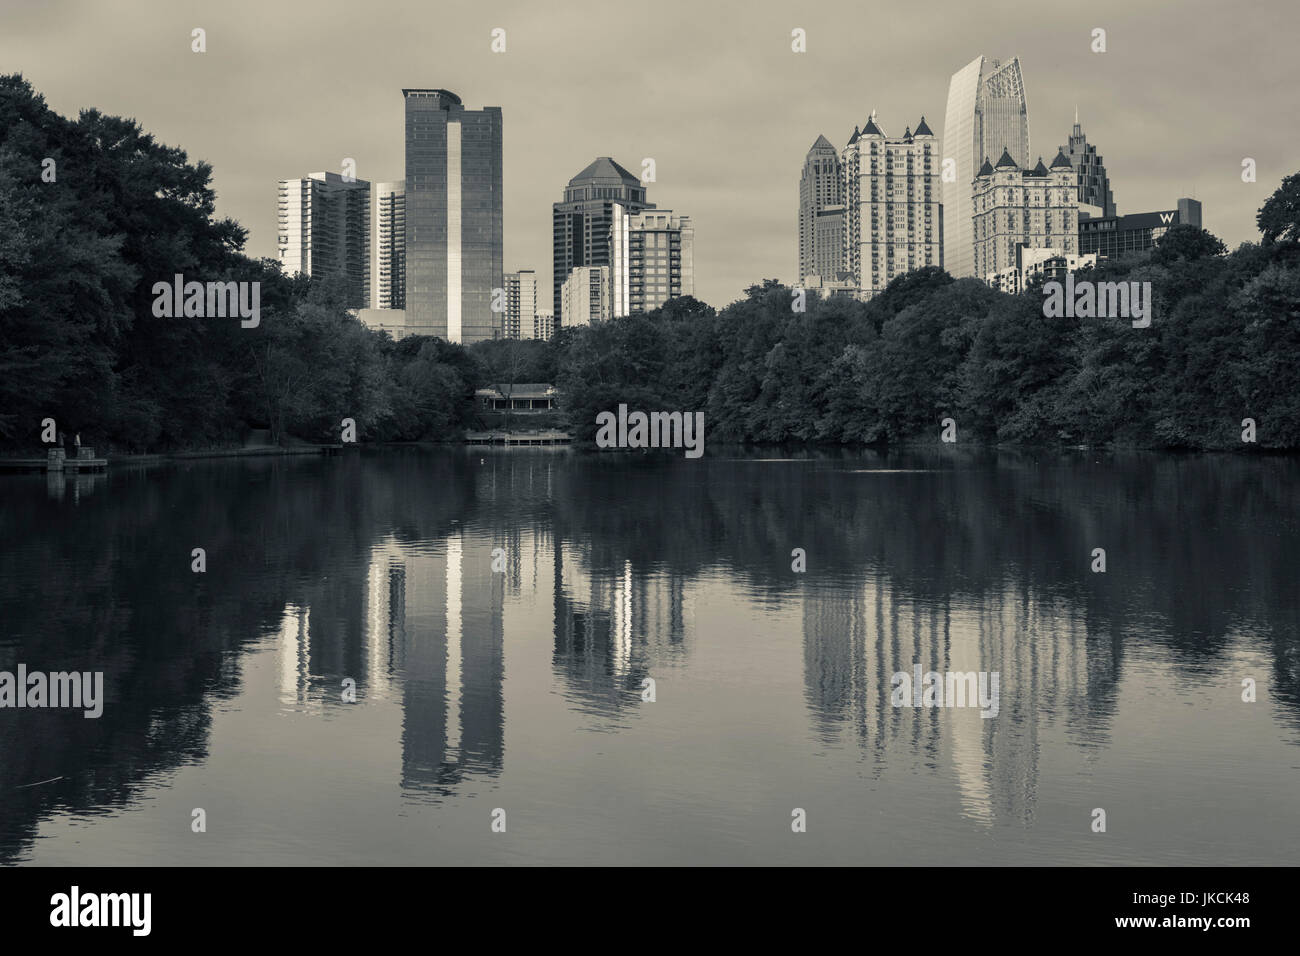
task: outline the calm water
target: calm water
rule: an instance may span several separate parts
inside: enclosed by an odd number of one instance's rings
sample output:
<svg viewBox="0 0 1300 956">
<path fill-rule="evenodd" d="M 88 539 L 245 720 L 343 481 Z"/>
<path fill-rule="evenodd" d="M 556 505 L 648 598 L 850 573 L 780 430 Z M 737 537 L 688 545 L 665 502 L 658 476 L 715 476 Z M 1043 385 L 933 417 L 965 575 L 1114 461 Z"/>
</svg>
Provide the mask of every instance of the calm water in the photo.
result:
<svg viewBox="0 0 1300 956">
<path fill-rule="evenodd" d="M 324 459 L 195 462 L 82 477 L 0 476 L 0 670 L 103 670 L 108 703 L 98 721 L 62 710 L 0 709 L 0 862 L 50 864 L 870 863 L 1296 863 L 1300 830 L 1300 459 L 1282 458 L 904 453 L 746 456 L 713 449 L 701 460 L 585 456 L 565 451 L 401 450 Z M 998 671 L 1000 713 L 983 721 L 975 710 L 891 707 L 890 676 L 916 663 L 925 669 Z M 791 549 L 807 550 L 807 573 L 791 572 Z M 792 808 L 807 811 L 807 833 L 791 833 Z M 194 547 L 206 548 L 207 573 L 190 571 Z M 1089 571 L 1096 547 L 1107 549 L 1107 573 Z M 1107 833 L 1091 832 L 1093 807 L 1107 811 Z M 1258 702 L 1241 702 L 1244 677 L 1257 680 Z M 192 809 L 205 809 L 207 832 L 191 832 Z M 506 811 L 506 833 L 491 832 L 493 809 Z"/>
</svg>

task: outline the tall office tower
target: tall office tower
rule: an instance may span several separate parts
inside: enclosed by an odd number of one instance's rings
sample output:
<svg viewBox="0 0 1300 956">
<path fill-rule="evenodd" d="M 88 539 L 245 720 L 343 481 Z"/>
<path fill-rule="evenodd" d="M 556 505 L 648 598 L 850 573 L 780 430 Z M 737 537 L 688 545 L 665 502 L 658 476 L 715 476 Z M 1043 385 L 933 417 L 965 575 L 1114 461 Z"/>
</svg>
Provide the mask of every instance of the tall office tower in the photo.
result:
<svg viewBox="0 0 1300 956">
<path fill-rule="evenodd" d="M 955 161 L 955 180 L 943 182 L 944 230 L 944 266 L 955 277 L 975 276 L 972 224 L 974 212 L 972 201 L 974 180 L 983 158 L 1000 156 L 1005 150 L 1020 168 L 1029 167 L 1030 151 L 1026 100 L 1022 73 L 1018 58 L 1005 62 L 980 56 L 952 76 L 948 94 L 943 141 L 942 158 Z"/>
<path fill-rule="evenodd" d="M 882 291 L 895 276 L 920 268 L 943 265 L 943 213 L 939 143 L 922 117 L 914 134 L 909 128 L 901 139 L 888 139 L 872 115 L 860 132 L 856 130 L 843 150 L 841 165 L 845 179 L 844 247 L 846 267 L 863 299 Z"/>
<path fill-rule="evenodd" d="M 500 335 L 499 314 L 491 310 L 492 291 L 503 286 L 502 117 L 498 106 L 467 111 L 456 94 L 440 89 L 405 89 L 405 298 L 408 329 L 414 334 L 437 335 L 449 341 L 469 344 Z"/>
<path fill-rule="evenodd" d="M 561 288 L 573 269 L 580 266 L 610 266 L 610 239 L 614 207 L 621 206 L 629 213 L 655 207 L 646 201 L 646 190 L 638 178 L 608 157 L 599 157 L 569 181 L 562 202 L 553 204 L 553 314 L 563 323 Z"/>
<path fill-rule="evenodd" d="M 843 246 L 842 236 L 836 238 L 829 247 L 819 240 L 818 215 L 828 208 L 843 204 L 843 185 L 840 161 L 834 146 L 820 134 L 806 156 L 800 183 L 799 222 L 799 257 L 797 278 L 801 284 L 805 276 L 820 275 L 824 278 L 835 279 L 842 268 Z M 829 273 L 821 269 L 833 269 Z"/>
<path fill-rule="evenodd" d="M 344 281 L 347 308 L 366 309 L 370 301 L 370 182 L 347 178 L 333 172 L 315 172 L 304 178 L 278 181 L 278 258 L 285 273 L 291 275 L 299 273 L 317 278 L 336 276 Z"/>
<path fill-rule="evenodd" d="M 548 311 L 538 311 L 535 318 L 536 338 L 543 340 L 550 340 L 554 333 L 554 316 L 552 312 Z"/>
<path fill-rule="evenodd" d="M 1077 254 L 1079 228 L 1077 194 L 1074 170 L 1068 158 L 1059 152 L 1049 169 L 1040 158 L 1033 169 L 1023 170 L 1005 149 L 995 166 L 986 159 L 977 174 L 974 185 L 973 254 L 975 275 L 988 282 L 1005 270 L 1023 265 L 1019 249 L 1051 249 L 1064 256 Z"/>
<path fill-rule="evenodd" d="M 1116 205 L 1102 157 L 1098 154 L 1095 146 L 1089 145 L 1079 123 L 1076 108 L 1075 120 L 1068 144 L 1059 148 L 1059 152 L 1067 156 L 1076 173 L 1078 199 L 1079 203 L 1099 208 L 1101 217 L 1113 217 L 1117 215 Z"/>
<path fill-rule="evenodd" d="M 506 311 L 504 315 L 503 337 L 514 339 L 528 339 L 537 338 L 536 319 L 537 285 L 535 270 L 521 270 L 505 274 Z"/>
<path fill-rule="evenodd" d="M 573 269 L 561 288 L 561 327 L 589 326 L 610 319 L 612 315 L 610 299 L 610 266 L 580 266 Z"/>
<path fill-rule="evenodd" d="M 694 294 L 693 269 L 693 226 L 688 216 L 675 216 L 671 210 L 652 209 L 633 214 L 620 205 L 612 209 L 610 268 L 612 307 L 614 317 L 651 312 L 671 298 Z"/>
<path fill-rule="evenodd" d="M 373 308 L 391 310 L 405 309 L 405 195 L 404 182 L 393 183 L 378 183 L 375 188 L 375 259 L 373 269 Z"/>
</svg>

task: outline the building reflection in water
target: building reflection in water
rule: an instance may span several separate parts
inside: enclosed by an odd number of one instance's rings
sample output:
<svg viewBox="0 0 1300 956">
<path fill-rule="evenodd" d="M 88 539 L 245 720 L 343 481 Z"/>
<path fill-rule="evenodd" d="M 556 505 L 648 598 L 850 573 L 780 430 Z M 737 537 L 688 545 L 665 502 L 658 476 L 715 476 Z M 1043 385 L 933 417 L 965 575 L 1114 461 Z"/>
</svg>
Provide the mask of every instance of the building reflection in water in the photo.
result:
<svg viewBox="0 0 1300 956">
<path fill-rule="evenodd" d="M 586 565 L 582 551 L 569 543 L 555 542 L 554 584 L 555 636 L 553 663 L 555 672 L 563 678 L 570 701 L 584 711 L 610 717 L 620 714 L 626 706 L 639 704 L 643 681 L 655 667 L 677 663 L 684 659 L 686 646 L 683 606 L 684 578 L 668 572 L 641 573 L 635 570 L 631 560 L 593 573 Z"/>
<path fill-rule="evenodd" d="M 1077 611 L 1064 601 L 1047 603 L 1010 585 L 980 597 L 946 595 L 925 599 L 906 595 L 882 573 L 866 577 L 854 591 L 812 587 L 804 598 L 803 619 L 806 696 L 818 736 L 831 743 L 852 735 L 879 775 L 888 763 L 913 762 L 916 772 L 952 775 L 965 816 L 979 823 L 1033 823 L 1042 735 L 1047 726 L 1060 721 L 1077 744 L 1095 747 L 1106 739 L 1113 700 L 1114 643 L 1090 640 Z M 924 671 L 999 672 L 999 712 L 992 719 L 981 718 L 978 707 L 892 707 L 893 673 L 911 670 L 918 662 Z"/>
<path fill-rule="evenodd" d="M 457 530 L 442 540 L 438 551 L 386 537 L 371 549 L 365 577 L 365 614 L 359 672 L 354 676 L 358 700 L 395 700 L 402 707 L 402 788 L 444 794 L 469 773 L 497 774 L 502 768 L 504 755 L 504 574 L 492 572 L 492 538 Z M 310 661 L 314 652 L 310 609 L 287 607 L 279 637 L 281 703 L 298 710 L 318 711 L 338 700 L 340 684 L 331 677 L 313 671 Z"/>
</svg>

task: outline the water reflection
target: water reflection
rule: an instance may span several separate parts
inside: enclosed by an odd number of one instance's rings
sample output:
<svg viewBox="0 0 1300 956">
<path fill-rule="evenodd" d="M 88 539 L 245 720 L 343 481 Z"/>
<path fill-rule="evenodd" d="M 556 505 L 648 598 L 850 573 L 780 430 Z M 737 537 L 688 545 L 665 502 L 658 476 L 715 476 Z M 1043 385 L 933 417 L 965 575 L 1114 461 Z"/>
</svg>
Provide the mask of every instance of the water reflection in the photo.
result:
<svg viewBox="0 0 1300 956">
<path fill-rule="evenodd" d="M 242 669 L 258 648 L 273 647 L 281 711 L 324 721 L 349 706 L 393 709 L 401 756 L 392 783 L 406 800 L 436 804 L 456 798 L 468 781 L 495 782 L 507 772 L 507 688 L 526 720 L 547 720 L 533 687 L 557 694 L 590 731 L 635 734 L 646 679 L 678 674 L 725 697 L 752 665 L 774 686 L 801 681 L 807 723 L 800 752 L 835 755 L 845 745 L 882 789 L 896 788 L 899 772 L 952 793 L 972 832 L 1038 827 L 1045 767 L 1065 749 L 1131 757 L 1136 746 L 1115 733 L 1124 706 L 1139 724 L 1148 704 L 1122 693 L 1132 655 L 1171 683 L 1145 688 L 1153 707 L 1186 693 L 1232 699 L 1249 659 L 1269 662 L 1258 677 L 1268 733 L 1243 709 L 1224 708 L 1215 725 L 1226 746 L 1259 754 L 1258 787 L 1295 788 L 1294 766 L 1279 766 L 1269 740 L 1294 745 L 1300 722 L 1300 603 L 1293 582 L 1297 559 L 1296 459 L 1141 456 L 1043 458 L 1003 453 L 809 454 L 692 462 L 554 453 L 411 450 L 319 460 L 209 462 L 58 479 L 5 478 L 0 559 L 0 668 L 105 670 L 108 705 L 99 721 L 56 711 L 0 710 L 0 861 L 26 860 L 42 821 L 56 814 L 97 814 L 132 805 L 169 770 L 210 760 L 214 708 L 245 695 Z M 916 665 L 935 671 L 996 671 L 1001 675 L 999 716 L 983 721 L 976 710 L 891 707 L 891 675 Z M 728 744 L 707 724 L 682 732 L 662 758 L 668 773 Z M 540 637 L 549 642 L 550 674 L 513 669 Z M 702 633 L 694 619 L 714 606 L 733 609 L 736 623 Z M 338 760 L 362 744 L 341 731 L 323 745 Z M 934 807 L 910 806 L 900 789 L 893 811 L 923 823 Z M 775 741 L 763 760 L 793 767 L 796 759 Z M 1107 574 L 1088 570 L 1095 547 L 1108 549 Z M 205 547 L 209 571 L 191 573 L 189 552 Z M 790 570 L 793 547 L 807 549 L 808 573 Z M 573 766 L 567 785 L 579 796 L 586 767 Z M 1254 797 L 1237 792 L 1245 815 Z"/>
</svg>

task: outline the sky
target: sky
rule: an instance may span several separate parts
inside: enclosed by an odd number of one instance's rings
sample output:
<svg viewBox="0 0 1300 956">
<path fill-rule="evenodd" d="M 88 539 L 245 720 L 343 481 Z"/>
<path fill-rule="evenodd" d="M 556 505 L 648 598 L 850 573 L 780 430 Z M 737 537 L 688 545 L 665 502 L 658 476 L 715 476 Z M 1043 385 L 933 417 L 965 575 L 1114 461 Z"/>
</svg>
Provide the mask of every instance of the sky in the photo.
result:
<svg viewBox="0 0 1300 956">
<path fill-rule="evenodd" d="M 762 278 L 796 279 L 798 179 L 805 154 L 820 133 L 839 148 L 873 110 L 888 136 L 899 136 L 922 117 L 941 136 L 950 75 L 977 56 L 1020 57 L 1025 78 L 1032 152 L 1050 160 L 1069 135 L 1076 105 L 1085 133 L 1104 158 L 1120 214 L 1172 209 L 1181 195 L 1204 204 L 1204 225 L 1230 246 L 1258 239 L 1254 214 L 1285 176 L 1300 170 L 1300 59 L 1294 53 L 1300 10 L 1295 0 L 1152 2 L 1097 0 L 1063 9 L 1056 4 L 995 1 L 918 3 L 662 0 L 646 3 L 351 0 L 0 0 L 0 72 L 20 72 L 65 116 L 90 107 L 133 118 L 157 138 L 213 165 L 219 212 L 249 228 L 248 254 L 275 255 L 277 182 L 357 160 L 356 176 L 375 182 L 403 179 L 403 86 L 452 89 L 470 109 L 499 105 L 503 111 L 505 270 L 536 269 L 541 289 L 551 288 L 551 207 L 572 175 L 605 154 L 639 175 L 645 157 L 656 160 L 649 201 L 694 219 L 696 296 L 720 308 Z M 191 52 L 191 30 L 205 29 L 207 52 Z M 1257 183 L 1241 181 L 1245 157 L 1256 160 Z M 791 51 L 791 32 L 806 31 L 806 53 Z M 493 29 L 505 29 L 505 53 L 491 51 Z M 1095 28 L 1106 30 L 1106 53 L 1092 52 Z"/>
</svg>

